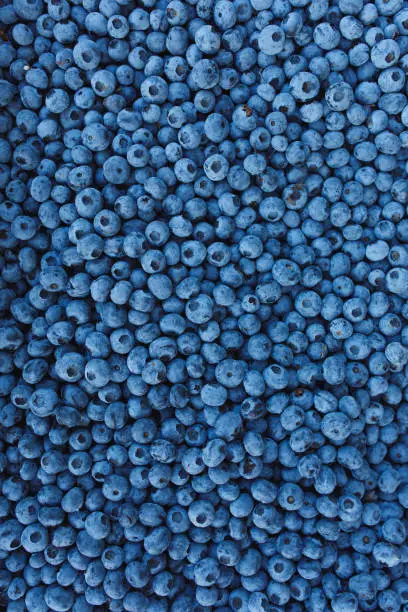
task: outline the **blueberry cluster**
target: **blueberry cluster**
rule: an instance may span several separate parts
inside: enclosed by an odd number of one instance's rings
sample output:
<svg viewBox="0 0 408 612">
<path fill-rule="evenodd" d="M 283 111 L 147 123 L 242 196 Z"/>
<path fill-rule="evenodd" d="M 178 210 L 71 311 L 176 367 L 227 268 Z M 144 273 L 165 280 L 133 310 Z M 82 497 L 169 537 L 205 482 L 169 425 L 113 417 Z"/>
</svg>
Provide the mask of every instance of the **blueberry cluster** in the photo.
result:
<svg viewBox="0 0 408 612">
<path fill-rule="evenodd" d="M 400 0 L 15 0 L 0 5 L 0 593 L 7 612 L 229 612 L 403 612 L 408 610 L 408 95 L 408 4 Z"/>
</svg>

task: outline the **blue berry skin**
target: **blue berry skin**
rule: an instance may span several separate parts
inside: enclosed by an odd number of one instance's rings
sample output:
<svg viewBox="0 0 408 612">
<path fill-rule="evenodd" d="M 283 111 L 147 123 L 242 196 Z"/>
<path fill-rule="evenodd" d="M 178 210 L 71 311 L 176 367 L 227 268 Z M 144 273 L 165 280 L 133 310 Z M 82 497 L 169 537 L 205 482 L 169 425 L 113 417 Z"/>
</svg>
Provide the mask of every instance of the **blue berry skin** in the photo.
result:
<svg viewBox="0 0 408 612">
<path fill-rule="evenodd" d="M 3 608 L 12 611 L 175 611 L 213 609 L 256 612 L 263 610 L 356 612 L 360 610 L 403 612 L 408 603 L 405 511 L 408 507 L 406 463 L 408 332 L 407 170 L 408 108 L 406 93 L 408 11 L 401 0 L 344 0 L 319 2 L 263 0 L 140 1 L 137 7 L 122 0 L 54 1 L 16 0 L 0 7 L 0 457 L 0 584 Z"/>
</svg>

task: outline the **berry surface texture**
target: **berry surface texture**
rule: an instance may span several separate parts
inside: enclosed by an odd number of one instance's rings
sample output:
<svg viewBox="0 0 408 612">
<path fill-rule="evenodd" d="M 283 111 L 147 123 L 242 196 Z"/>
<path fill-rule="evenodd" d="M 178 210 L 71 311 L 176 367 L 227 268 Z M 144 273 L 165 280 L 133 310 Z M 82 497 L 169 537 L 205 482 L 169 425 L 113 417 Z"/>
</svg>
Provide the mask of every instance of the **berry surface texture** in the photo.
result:
<svg viewBox="0 0 408 612">
<path fill-rule="evenodd" d="M 408 612 L 408 0 L 0 0 L 0 612 Z"/>
</svg>

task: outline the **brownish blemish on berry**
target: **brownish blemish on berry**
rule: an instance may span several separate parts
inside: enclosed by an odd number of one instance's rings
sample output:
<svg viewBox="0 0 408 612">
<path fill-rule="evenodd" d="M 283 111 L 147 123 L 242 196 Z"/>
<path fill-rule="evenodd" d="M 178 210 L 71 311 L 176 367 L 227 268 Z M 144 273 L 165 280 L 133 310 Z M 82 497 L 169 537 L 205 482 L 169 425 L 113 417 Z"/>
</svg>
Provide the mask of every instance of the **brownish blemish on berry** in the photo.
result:
<svg viewBox="0 0 408 612">
<path fill-rule="evenodd" d="M 243 110 L 244 110 L 247 117 L 248 117 L 252 116 L 253 112 L 251 108 L 246 104 L 244 105 L 243 106 Z"/>
</svg>

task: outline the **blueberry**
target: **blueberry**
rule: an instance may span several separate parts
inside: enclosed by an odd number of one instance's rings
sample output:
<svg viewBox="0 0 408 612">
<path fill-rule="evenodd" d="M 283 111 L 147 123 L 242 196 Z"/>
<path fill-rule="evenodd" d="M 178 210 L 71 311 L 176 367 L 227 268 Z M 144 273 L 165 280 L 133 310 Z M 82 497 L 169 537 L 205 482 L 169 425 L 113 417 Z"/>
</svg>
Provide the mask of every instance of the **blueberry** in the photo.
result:
<svg viewBox="0 0 408 612">
<path fill-rule="evenodd" d="M 277 55 L 283 50 L 285 42 L 285 34 L 283 30 L 278 26 L 274 25 L 269 25 L 264 28 L 261 31 L 258 38 L 258 45 L 260 50 L 267 55 L 271 55 L 272 56 Z"/>
<path fill-rule="evenodd" d="M 406 154 L 408 120 L 405 91 L 407 14 L 401 0 L 315 2 L 264 0 L 158 4 L 145 0 L 135 9 L 115 0 L 85 0 L 80 6 L 57 0 L 46 7 L 38 0 L 19 0 L 0 9 L 4 38 L 1 46 L 0 185 L 4 193 L 0 208 L 0 399 L 2 494 L 0 539 L 4 569 L 0 579 L 9 610 L 108 608 L 114 610 L 219 609 L 399 610 L 406 602 L 403 508 L 408 506 L 405 483 L 405 371 L 408 358 L 406 329 L 407 205 Z"/>
</svg>

